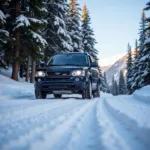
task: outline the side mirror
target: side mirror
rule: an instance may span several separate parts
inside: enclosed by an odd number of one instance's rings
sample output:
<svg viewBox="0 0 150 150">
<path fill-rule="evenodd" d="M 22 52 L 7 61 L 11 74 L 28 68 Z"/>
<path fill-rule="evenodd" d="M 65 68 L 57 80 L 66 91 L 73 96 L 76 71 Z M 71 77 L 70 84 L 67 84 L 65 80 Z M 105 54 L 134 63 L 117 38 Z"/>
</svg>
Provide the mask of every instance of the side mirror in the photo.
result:
<svg viewBox="0 0 150 150">
<path fill-rule="evenodd" d="M 47 66 L 46 63 L 40 63 L 40 68 L 43 68 Z"/>
<path fill-rule="evenodd" d="M 98 67 L 98 63 L 95 61 L 96 62 L 92 62 L 91 67 Z"/>
</svg>

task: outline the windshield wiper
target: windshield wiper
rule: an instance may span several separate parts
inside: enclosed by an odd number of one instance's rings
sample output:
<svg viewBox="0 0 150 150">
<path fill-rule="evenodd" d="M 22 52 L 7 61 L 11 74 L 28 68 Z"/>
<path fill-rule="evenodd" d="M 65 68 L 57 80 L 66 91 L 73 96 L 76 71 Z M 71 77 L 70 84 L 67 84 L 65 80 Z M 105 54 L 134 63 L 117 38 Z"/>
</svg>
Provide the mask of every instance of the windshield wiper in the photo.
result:
<svg viewBox="0 0 150 150">
<path fill-rule="evenodd" d="M 62 66 L 64 65 L 56 64 L 50 64 L 47 66 Z"/>
<path fill-rule="evenodd" d="M 63 66 L 82 66 L 84 65 L 74 64 L 63 64 Z"/>
</svg>

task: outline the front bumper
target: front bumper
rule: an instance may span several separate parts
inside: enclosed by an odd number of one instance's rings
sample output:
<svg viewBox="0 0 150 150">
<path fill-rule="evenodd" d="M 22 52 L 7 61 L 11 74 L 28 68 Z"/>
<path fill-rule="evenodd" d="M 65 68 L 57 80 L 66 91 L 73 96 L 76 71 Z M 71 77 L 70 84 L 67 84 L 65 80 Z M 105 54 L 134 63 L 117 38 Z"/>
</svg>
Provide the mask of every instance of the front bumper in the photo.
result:
<svg viewBox="0 0 150 150">
<path fill-rule="evenodd" d="M 71 76 L 63 77 L 58 77 L 55 76 L 51 77 L 42 77 L 44 78 L 39 77 L 35 77 L 35 89 L 41 91 L 49 93 L 53 93 L 53 91 L 71 91 L 73 93 L 77 93 L 83 91 L 87 86 L 86 77 L 75 77 Z"/>
</svg>

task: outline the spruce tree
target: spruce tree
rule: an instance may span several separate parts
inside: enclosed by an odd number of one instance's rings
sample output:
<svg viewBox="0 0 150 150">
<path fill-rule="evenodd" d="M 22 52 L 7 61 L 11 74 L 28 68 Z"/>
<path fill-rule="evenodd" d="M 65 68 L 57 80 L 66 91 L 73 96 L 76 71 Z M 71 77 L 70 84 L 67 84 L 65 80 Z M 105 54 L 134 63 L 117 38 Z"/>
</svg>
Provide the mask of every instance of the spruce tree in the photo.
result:
<svg viewBox="0 0 150 150">
<path fill-rule="evenodd" d="M 126 94 L 126 88 L 125 81 L 123 73 L 123 71 L 120 71 L 120 74 L 118 88 L 118 94 Z"/>
<path fill-rule="evenodd" d="M 22 24 L 18 24 L 12 31 L 14 31 L 15 44 L 14 49 L 14 57 L 13 61 L 12 74 L 12 79 L 17 80 L 18 80 L 19 63 L 20 49 L 21 48 L 20 43 L 20 35 L 21 37 L 20 32 L 19 26 Z M 16 23 L 17 21 L 17 20 L 21 14 L 21 10 L 20 5 L 21 1 L 20 0 L 16 0 L 14 6 L 15 4 L 15 17 L 14 24 L 16 19 Z"/>
<path fill-rule="evenodd" d="M 100 89 L 102 92 L 107 93 L 108 92 L 106 83 L 104 82 L 106 82 L 102 73 L 101 68 L 100 66 L 98 67 L 100 79 Z"/>
<path fill-rule="evenodd" d="M 135 46 L 134 57 L 132 71 L 133 75 L 131 81 L 132 79 L 132 85 L 131 85 L 133 93 L 137 88 L 138 90 L 138 86 L 139 87 L 137 82 L 136 82 L 138 75 L 138 71 L 139 57 L 139 51 L 138 42 L 136 39 L 135 44 Z"/>
<path fill-rule="evenodd" d="M 150 85 L 150 20 L 148 16 L 147 20 L 144 21 L 148 22 L 148 27 L 146 28 L 146 32 L 148 37 L 146 39 L 144 43 L 144 47 L 142 52 L 141 55 L 140 64 L 141 62 L 141 70 L 142 68 L 141 73 L 141 75 L 142 79 L 140 83 L 140 87 L 142 87 L 146 85 Z M 145 5 L 147 5 L 145 9 L 147 11 L 149 11 L 150 9 L 150 1 Z"/>
<path fill-rule="evenodd" d="M 46 20 L 45 20 L 41 17 L 44 15 L 45 11 L 44 7 L 45 5 L 44 1 L 40 0 L 38 1 L 34 0 L 30 1 L 26 0 L 18 0 L 14 1 L 11 1 L 9 6 L 10 10 L 7 20 L 7 27 L 10 33 L 10 49 L 13 54 L 13 68 L 12 77 L 14 80 L 18 80 L 18 76 L 19 66 L 24 58 L 28 56 L 28 55 L 32 56 L 32 59 L 35 60 L 39 59 L 41 56 L 41 51 L 44 47 L 46 44 L 46 40 L 43 39 L 41 35 L 42 31 L 46 24 Z M 12 42 L 13 43 L 15 44 L 13 46 Z"/>
<path fill-rule="evenodd" d="M 88 53 L 96 59 L 94 60 L 98 60 L 97 54 L 98 56 L 98 52 L 95 48 L 96 41 L 94 37 L 94 32 L 90 25 L 91 25 L 91 20 L 89 12 L 86 3 L 83 8 L 82 21 L 82 29 L 83 41 L 82 39 L 83 47 L 84 51 Z"/>
<path fill-rule="evenodd" d="M 114 96 L 116 96 L 118 95 L 118 87 L 117 83 L 114 78 L 114 75 L 112 78 L 111 92 Z"/>
<path fill-rule="evenodd" d="M 3 48 L 4 52 L 4 59 L 8 67 L 11 63 L 11 67 L 14 61 L 15 61 L 14 57 L 15 43 L 15 32 L 13 32 L 14 24 L 15 24 L 16 14 L 16 5 L 15 5 L 17 1 L 3 0 L 1 1 L 3 1 L 1 7 L 2 5 L 2 9 L 4 13 L 7 17 L 6 18 L 6 24 L 4 26 L 6 31 L 7 30 L 9 33 L 9 37 L 7 41 L 6 46 L 5 44 Z"/>
<path fill-rule="evenodd" d="M 81 8 L 80 10 L 79 5 L 77 1 L 78 0 L 70 0 L 69 5 L 68 13 L 67 28 L 71 38 L 72 42 L 73 51 L 75 52 L 79 52 L 83 51 L 82 38 L 82 36 L 80 24 L 81 19 L 80 18 L 80 12 Z"/>
<path fill-rule="evenodd" d="M 105 92 L 110 93 L 110 91 L 109 86 L 107 81 L 106 72 L 104 72 L 104 83 L 107 91 Z"/>
<path fill-rule="evenodd" d="M 128 94 L 132 94 L 132 80 L 133 74 L 132 69 L 133 65 L 132 56 L 131 47 L 129 43 L 128 45 L 128 50 L 127 63 L 127 78 L 126 76 L 127 82 L 127 86 Z"/>
<path fill-rule="evenodd" d="M 0 9 L 0 52 L 4 51 L 4 45 L 6 45 L 9 37 L 9 33 L 6 28 L 7 21 L 6 16 L 8 12 L 6 11 L 8 11 L 8 7 L 10 3 L 9 0 L 1 0 Z"/>
<path fill-rule="evenodd" d="M 138 43 L 137 38 L 135 42 L 135 46 L 134 59 L 136 60 L 138 56 L 139 53 L 138 48 Z"/>
<path fill-rule="evenodd" d="M 4 13 L 1 9 L 0 7 L 0 49 L 1 53 L 3 50 L 3 46 L 7 43 L 7 38 L 8 40 L 9 33 L 5 28 L 6 21 L 6 17 Z"/>
<path fill-rule="evenodd" d="M 5 50 L 4 46 L 8 45 L 7 44 L 7 42 L 9 38 L 9 33 L 6 29 L 5 27 L 6 23 L 6 11 L 8 4 L 9 4 L 7 0 L 6 1 L 2 0 L 0 7 L 0 67 L 2 67 L 6 68 L 6 65 L 4 61 L 4 54 Z"/>
<path fill-rule="evenodd" d="M 114 92 L 115 96 L 119 95 L 118 94 L 118 85 L 116 80 L 114 83 L 115 94 Z"/>
<path fill-rule="evenodd" d="M 139 42 L 139 50 L 138 55 L 135 61 L 135 64 L 138 69 L 136 74 L 133 76 L 135 76 L 134 78 L 135 80 L 133 84 L 134 86 L 132 87 L 135 87 L 134 90 L 138 89 L 142 87 L 142 83 L 144 82 L 144 78 L 143 80 L 142 75 L 144 71 L 144 65 L 141 61 L 142 56 L 144 52 L 143 52 L 145 48 L 144 47 L 145 40 L 147 36 L 146 32 L 147 24 L 145 20 L 146 18 L 144 10 L 143 9 L 140 25 L 140 31 L 139 35 L 140 33 Z"/>
<path fill-rule="evenodd" d="M 73 51 L 73 49 L 71 43 L 71 39 L 67 29 L 67 24 L 66 22 L 67 18 L 66 13 L 67 15 L 67 5 L 66 0 L 54 0 L 56 1 L 50 0 L 52 1 L 47 0 L 47 7 L 48 13 L 46 17 L 48 23 L 43 35 L 44 35 L 44 37 L 47 41 L 48 44 L 45 50 L 45 62 L 47 62 L 47 61 L 51 55 L 55 54 L 53 53 L 64 52 Z"/>
</svg>

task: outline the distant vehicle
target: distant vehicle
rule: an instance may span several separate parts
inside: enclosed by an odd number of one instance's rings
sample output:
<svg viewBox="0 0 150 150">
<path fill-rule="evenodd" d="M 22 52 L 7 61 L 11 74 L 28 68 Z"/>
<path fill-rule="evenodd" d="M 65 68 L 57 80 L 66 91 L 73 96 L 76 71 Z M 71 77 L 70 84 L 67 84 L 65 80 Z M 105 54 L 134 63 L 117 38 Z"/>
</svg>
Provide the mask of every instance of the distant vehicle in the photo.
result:
<svg viewBox="0 0 150 150">
<path fill-rule="evenodd" d="M 47 64 L 42 64 L 40 68 L 38 69 L 37 70 L 35 80 L 35 95 L 37 99 L 45 99 L 48 93 L 49 94 L 53 94 L 55 98 L 61 98 L 63 93 L 64 94 L 81 94 L 83 99 L 91 99 L 93 95 L 93 97 L 100 97 L 100 80 L 99 76 L 98 65 L 96 61 L 89 55 L 86 53 L 82 53 L 76 52 L 78 53 L 63 53 L 57 54 L 51 57 Z"/>
</svg>

